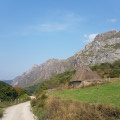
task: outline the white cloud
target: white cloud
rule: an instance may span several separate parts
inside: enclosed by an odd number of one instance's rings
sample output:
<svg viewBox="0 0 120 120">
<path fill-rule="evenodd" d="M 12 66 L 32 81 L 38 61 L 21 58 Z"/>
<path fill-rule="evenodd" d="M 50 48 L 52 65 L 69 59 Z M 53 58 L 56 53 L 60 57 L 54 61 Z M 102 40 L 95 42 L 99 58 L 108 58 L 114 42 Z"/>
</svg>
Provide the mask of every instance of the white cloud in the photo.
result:
<svg viewBox="0 0 120 120">
<path fill-rule="evenodd" d="M 90 42 L 91 41 L 95 39 L 93 38 L 95 38 L 97 34 L 90 34 L 88 37 Z"/>
<path fill-rule="evenodd" d="M 75 23 L 78 22 L 76 23 L 81 22 L 85 21 L 85 18 L 82 17 L 73 13 L 69 13 L 67 14 L 63 17 L 65 21 L 72 23 Z"/>
<path fill-rule="evenodd" d="M 57 31 L 65 30 L 67 27 L 67 25 L 65 24 L 42 24 L 38 26 L 39 28 L 39 30 L 48 32 Z"/>
<path fill-rule="evenodd" d="M 117 19 L 113 18 L 109 19 L 106 21 L 109 22 L 113 23 L 117 22 Z"/>
<path fill-rule="evenodd" d="M 51 24 L 44 23 L 46 24 L 41 24 L 30 26 L 29 25 L 29 29 L 39 32 L 48 32 L 59 31 L 66 30 L 68 26 L 67 24 L 51 23 Z"/>
<path fill-rule="evenodd" d="M 76 14 L 72 12 L 63 12 L 59 11 L 61 12 L 55 12 L 55 13 L 53 12 L 50 16 L 50 18 L 46 17 L 44 17 L 46 18 L 40 21 L 42 22 L 38 22 L 41 20 L 38 19 L 36 24 L 31 24 L 24 26 L 17 26 L 17 29 L 9 32 L 7 35 L 6 34 L 2 36 L 23 36 L 33 35 L 31 34 L 35 35 L 39 35 L 41 31 L 42 32 L 46 32 L 67 31 L 73 32 L 77 29 L 76 28 L 78 29 L 78 25 L 80 25 L 80 23 L 85 21 L 85 18 L 82 17 L 77 14 Z M 1 34 L 0 36 L 1 38 Z"/>
<path fill-rule="evenodd" d="M 95 34 L 89 34 L 91 35 L 84 34 L 84 38 L 85 38 L 84 42 L 87 43 L 93 41 L 97 34 L 98 33 L 93 33 Z"/>
</svg>

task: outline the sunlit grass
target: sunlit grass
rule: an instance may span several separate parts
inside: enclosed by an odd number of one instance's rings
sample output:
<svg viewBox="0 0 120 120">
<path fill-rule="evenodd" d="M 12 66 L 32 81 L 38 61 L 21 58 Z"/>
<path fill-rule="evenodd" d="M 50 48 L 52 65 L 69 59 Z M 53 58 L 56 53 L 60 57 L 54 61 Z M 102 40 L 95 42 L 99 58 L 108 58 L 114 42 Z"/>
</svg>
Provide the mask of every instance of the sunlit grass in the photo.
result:
<svg viewBox="0 0 120 120">
<path fill-rule="evenodd" d="M 63 99 L 72 100 L 85 102 L 94 103 L 112 104 L 118 106 L 120 106 L 120 81 L 116 79 L 112 80 L 112 82 L 100 85 L 98 85 L 99 91 L 98 93 L 97 86 L 94 86 L 85 88 L 73 89 L 65 90 L 61 90 L 55 91 L 51 93 L 50 94 L 55 97 L 59 97 Z"/>
</svg>

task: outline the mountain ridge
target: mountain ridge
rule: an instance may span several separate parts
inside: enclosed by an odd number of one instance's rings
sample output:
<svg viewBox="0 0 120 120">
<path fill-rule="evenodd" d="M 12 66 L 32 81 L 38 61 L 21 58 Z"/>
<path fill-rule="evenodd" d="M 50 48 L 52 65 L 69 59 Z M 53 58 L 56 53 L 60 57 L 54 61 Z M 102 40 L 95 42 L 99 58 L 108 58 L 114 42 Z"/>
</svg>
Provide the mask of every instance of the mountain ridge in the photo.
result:
<svg viewBox="0 0 120 120">
<path fill-rule="evenodd" d="M 17 85 L 20 87 L 26 87 L 31 86 L 45 80 L 47 80 L 57 74 L 62 73 L 69 70 L 75 69 L 75 66 L 79 67 L 81 64 L 90 65 L 98 64 L 106 62 L 110 62 L 111 63 L 115 61 L 116 60 L 120 59 L 120 32 L 118 32 L 114 30 L 115 31 L 110 31 L 103 33 L 97 35 L 94 40 L 86 45 L 84 49 L 79 51 L 74 55 L 71 57 L 67 59 L 61 59 L 63 60 L 55 59 L 50 59 L 46 61 L 46 62 L 40 65 L 40 66 L 35 64 L 34 66 L 22 75 L 15 78 L 13 82 L 13 85 Z"/>
</svg>

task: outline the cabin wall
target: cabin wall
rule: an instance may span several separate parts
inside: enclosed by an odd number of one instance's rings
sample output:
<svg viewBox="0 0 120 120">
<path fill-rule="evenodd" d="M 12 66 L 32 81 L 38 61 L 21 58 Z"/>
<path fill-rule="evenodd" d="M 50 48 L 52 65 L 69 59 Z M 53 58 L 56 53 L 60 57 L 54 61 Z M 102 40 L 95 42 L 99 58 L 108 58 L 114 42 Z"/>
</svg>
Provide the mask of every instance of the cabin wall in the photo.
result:
<svg viewBox="0 0 120 120">
<path fill-rule="evenodd" d="M 83 82 L 79 81 L 72 81 L 74 82 L 70 82 L 70 85 L 74 87 L 78 87 L 82 85 L 80 84 Z"/>
<path fill-rule="evenodd" d="M 93 81 L 73 81 L 69 83 L 71 84 L 70 85 L 73 87 L 79 87 L 77 88 L 83 87 L 92 86 L 90 85 L 97 83 Z"/>
</svg>

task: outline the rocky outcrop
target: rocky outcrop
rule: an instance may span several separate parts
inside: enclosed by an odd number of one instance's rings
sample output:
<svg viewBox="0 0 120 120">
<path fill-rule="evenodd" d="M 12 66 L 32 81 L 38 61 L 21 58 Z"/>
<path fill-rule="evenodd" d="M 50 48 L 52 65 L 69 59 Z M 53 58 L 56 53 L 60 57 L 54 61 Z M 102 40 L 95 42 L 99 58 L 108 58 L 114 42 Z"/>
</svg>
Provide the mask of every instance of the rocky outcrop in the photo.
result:
<svg viewBox="0 0 120 120">
<path fill-rule="evenodd" d="M 66 71 L 74 69 L 73 68 L 73 57 L 69 58 L 65 60 L 51 59 L 47 61 L 39 66 L 40 65 L 35 65 L 30 69 L 26 72 L 22 74 L 24 75 L 19 76 L 14 79 L 13 84 L 14 86 L 17 85 L 22 88 L 25 87 L 31 86 L 42 81 L 47 80 L 57 74 L 62 73 Z"/>
<path fill-rule="evenodd" d="M 87 66 L 87 65 L 94 64 L 98 64 L 106 62 L 110 62 L 111 63 L 115 61 L 116 60 L 120 59 L 120 32 L 114 31 L 111 31 L 97 35 L 95 39 L 91 42 L 87 44 L 83 50 L 81 50 L 74 55 L 73 57 L 63 60 L 51 59 L 44 63 L 39 66 L 40 65 L 35 65 L 29 70 L 22 75 L 15 78 L 13 84 L 13 85 L 17 85 L 20 87 L 26 87 L 31 86 L 42 81 L 46 80 L 55 75 L 66 71 L 75 68 L 79 67 L 83 64 Z"/>
<path fill-rule="evenodd" d="M 110 62 L 111 63 L 115 61 L 116 60 L 120 59 L 120 32 L 115 31 L 111 31 L 101 34 L 97 35 L 95 39 L 93 39 L 95 40 L 89 43 L 85 46 L 85 49 L 81 50 L 77 53 L 74 56 L 74 57 L 78 64 L 81 62 L 86 62 L 86 64 L 98 64 L 106 62 Z"/>
</svg>

